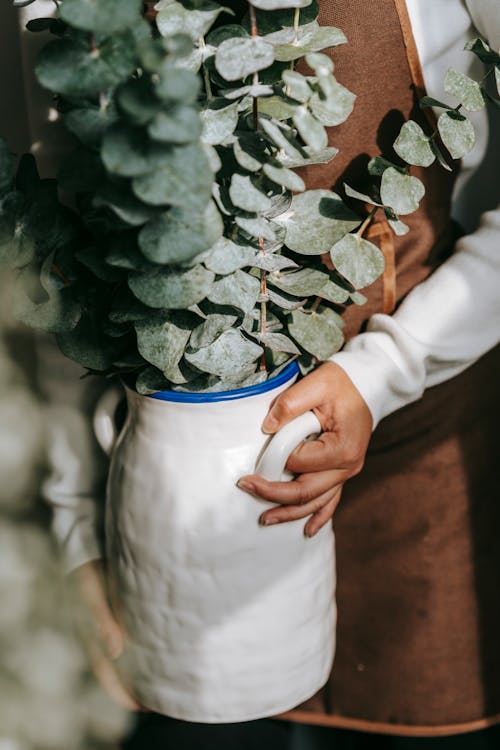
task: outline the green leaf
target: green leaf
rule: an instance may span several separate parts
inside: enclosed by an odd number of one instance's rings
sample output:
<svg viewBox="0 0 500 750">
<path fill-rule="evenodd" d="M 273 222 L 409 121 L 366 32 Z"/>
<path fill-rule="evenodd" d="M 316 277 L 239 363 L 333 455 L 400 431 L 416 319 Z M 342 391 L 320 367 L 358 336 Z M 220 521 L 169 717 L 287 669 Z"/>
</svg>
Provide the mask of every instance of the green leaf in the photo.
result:
<svg viewBox="0 0 500 750">
<path fill-rule="evenodd" d="M 430 144 L 433 152 L 435 155 L 437 160 L 441 167 L 448 171 L 452 172 L 452 169 L 446 160 L 443 153 L 437 144 L 435 140 L 432 140 Z"/>
<path fill-rule="evenodd" d="M 107 206 L 121 219 L 132 226 L 139 226 L 145 223 L 154 217 L 158 213 L 156 209 L 143 203 L 132 195 L 128 187 L 113 183 L 107 183 L 102 186 L 94 197 L 93 202 L 93 206 Z"/>
<path fill-rule="evenodd" d="M 212 246 L 222 234 L 223 228 L 221 217 L 214 204 L 210 202 L 204 211 L 197 211 L 174 207 L 157 218 L 149 222 L 141 231 L 139 235 L 139 245 L 146 258 L 156 263 L 174 263 L 187 262 L 203 251 Z"/>
<path fill-rule="evenodd" d="M 256 252 L 251 265 L 255 268 L 259 268 L 271 272 L 280 271 L 286 268 L 297 268 L 298 264 L 294 261 L 281 254 L 272 252 Z"/>
<path fill-rule="evenodd" d="M 228 378 L 237 371 L 254 362 L 261 356 L 263 349 L 243 336 L 240 332 L 234 329 L 229 329 L 223 333 L 211 344 L 193 353 L 186 353 L 186 360 L 200 370 L 224 378 Z"/>
<path fill-rule="evenodd" d="M 325 76 L 333 72 L 334 66 L 332 59 L 327 55 L 320 53 L 310 53 L 306 55 L 305 60 L 306 64 L 319 76 Z"/>
<path fill-rule="evenodd" d="M 138 374 L 136 381 L 135 388 L 138 393 L 142 395 L 148 395 L 162 391 L 171 389 L 171 384 L 157 368 L 153 367 L 147 367 Z"/>
<path fill-rule="evenodd" d="M 285 335 L 280 333 L 256 333 L 251 335 L 256 338 L 259 343 L 272 350 L 291 354 L 300 355 L 301 351 L 291 339 Z"/>
<path fill-rule="evenodd" d="M 304 255 L 318 255 L 329 251 L 332 246 L 348 232 L 357 227 L 362 222 L 353 211 L 347 208 L 338 195 L 328 190 L 309 190 L 304 193 L 293 196 L 291 207 L 286 213 L 276 218 L 276 222 L 284 226 L 286 230 L 286 245 L 292 250 Z"/>
<path fill-rule="evenodd" d="M 291 44 L 283 44 L 275 47 L 275 54 L 276 60 L 289 62 L 302 57 L 309 53 L 319 52 L 327 48 L 334 47 L 346 43 L 347 39 L 342 31 L 336 27 L 321 26 L 315 21 L 300 27 L 297 32 L 297 43 Z"/>
<path fill-rule="evenodd" d="M 307 102 L 311 97 L 313 93 L 306 77 L 294 70 L 285 70 L 282 74 L 282 78 L 286 85 L 286 91 L 287 95 L 301 103 Z"/>
<path fill-rule="evenodd" d="M 234 205 L 248 212 L 258 212 L 268 210 L 271 206 L 271 201 L 266 195 L 253 184 L 250 177 L 236 173 L 232 177 L 229 190 L 230 199 Z"/>
<path fill-rule="evenodd" d="M 157 113 L 160 109 L 162 105 L 155 92 L 151 77 L 143 75 L 139 78 L 134 78 L 119 88 L 116 96 L 118 103 L 120 109 L 131 123 L 135 125 L 143 125 L 149 122 Z"/>
<path fill-rule="evenodd" d="M 93 107 L 72 109 L 63 117 L 65 126 L 87 147 L 92 147 L 98 144 L 103 136 L 105 131 L 116 121 L 117 115 L 115 109 L 111 106 L 104 108 Z"/>
<path fill-rule="evenodd" d="M 500 65 L 500 55 L 496 52 L 482 39 L 478 38 L 474 38 L 466 43 L 464 49 L 472 52 L 484 63 L 489 64 Z"/>
<path fill-rule="evenodd" d="M 141 18 L 142 0 L 106 0 L 102 2 L 95 0 L 65 0 L 60 9 L 60 15 L 62 19 L 72 26 L 83 30 L 102 33 L 112 33 L 132 26 Z"/>
<path fill-rule="evenodd" d="M 299 155 L 297 159 L 286 154 L 280 154 L 279 157 L 280 162 L 286 167 L 293 168 L 311 165 L 327 163 L 331 161 L 338 153 L 338 149 L 333 147 L 329 147 L 319 152 L 315 152 L 311 148 L 306 146 L 303 149 L 305 156 Z"/>
<path fill-rule="evenodd" d="M 185 146 L 174 147 L 170 150 L 168 159 L 157 169 L 151 172 L 135 178 L 132 183 L 133 190 L 136 196 L 146 203 L 153 205 L 161 205 L 170 204 L 187 210 L 191 208 L 202 210 L 207 204 L 210 198 L 213 179 L 207 157 L 201 145 L 196 143 Z"/>
<path fill-rule="evenodd" d="M 248 219 L 240 216 L 235 216 L 235 223 L 249 235 L 257 238 L 262 237 L 267 240 L 272 241 L 276 239 L 275 233 L 269 221 L 263 217 L 253 218 Z"/>
<path fill-rule="evenodd" d="M 251 144 L 240 138 L 240 139 L 234 141 L 233 146 L 234 155 L 237 162 L 240 166 L 249 171 L 255 172 L 262 168 L 262 162 L 266 159 L 266 155 L 259 149 L 253 148 Z"/>
<path fill-rule="evenodd" d="M 395 169 L 403 174 L 406 174 L 406 167 L 401 167 L 380 156 L 376 156 L 371 159 L 368 164 L 368 171 L 370 175 L 375 176 L 382 176 L 386 169 L 391 168 Z"/>
<path fill-rule="evenodd" d="M 264 174 L 273 182 L 295 192 L 301 192 L 305 190 L 305 184 L 301 177 L 293 171 L 282 166 L 275 166 L 267 162 L 263 167 Z"/>
<path fill-rule="evenodd" d="M 216 99 L 209 102 L 207 107 L 200 112 L 203 125 L 202 138 L 203 142 L 212 145 L 218 145 L 224 142 L 235 130 L 238 122 L 238 103 L 231 104 L 228 106 L 225 100 Z"/>
<path fill-rule="evenodd" d="M 322 362 L 326 360 L 342 347 L 344 339 L 341 327 L 342 319 L 330 308 L 324 307 L 316 312 L 308 313 L 297 311 L 291 312 L 291 321 L 288 326 L 289 332 L 302 349 L 306 350 Z"/>
<path fill-rule="evenodd" d="M 444 84 L 444 90 L 456 98 L 467 111 L 478 111 L 485 107 L 485 103 L 479 83 L 468 76 L 450 67 L 445 75 Z"/>
<path fill-rule="evenodd" d="M 425 193 L 425 188 L 422 182 L 414 176 L 403 174 L 393 167 L 389 167 L 383 172 L 380 190 L 382 200 L 385 205 L 390 207 L 399 215 L 406 215 L 412 213 L 418 209 L 419 203 Z"/>
<path fill-rule="evenodd" d="M 285 136 L 283 128 L 278 125 L 276 121 L 267 118 L 263 116 L 259 116 L 259 123 L 261 128 L 267 135 L 274 145 L 281 149 L 292 159 L 299 160 L 299 163 L 302 163 L 302 155 L 300 150 L 290 142 L 290 140 Z"/>
<path fill-rule="evenodd" d="M 225 10 L 223 6 L 212 7 L 208 10 L 200 10 L 193 8 L 186 8 L 178 2 L 173 1 L 160 10 L 156 17 L 156 24 L 161 34 L 166 37 L 170 37 L 179 34 L 188 35 L 195 43 L 202 37 L 204 37 L 219 14 Z"/>
<path fill-rule="evenodd" d="M 233 327 L 238 318 L 235 315 L 217 314 L 208 315 L 205 321 L 195 328 L 192 332 L 189 343 L 191 349 L 198 349 L 207 346 L 212 343 L 223 333 L 227 330 Z"/>
<path fill-rule="evenodd" d="M 157 169 L 169 163 L 171 159 L 172 149 L 167 145 L 154 142 L 149 140 L 142 129 L 129 127 L 120 123 L 110 128 L 105 134 L 103 140 L 101 154 L 104 164 L 109 172 L 126 177 L 136 177 Z"/>
<path fill-rule="evenodd" d="M 214 273 L 206 269 L 200 264 L 186 271 L 174 271 L 170 269 L 159 268 L 139 274 L 133 274 L 129 277 L 128 284 L 134 295 L 142 302 L 150 307 L 168 309 L 185 309 L 200 302 L 207 296 L 215 277 Z"/>
<path fill-rule="evenodd" d="M 63 354 L 87 368 L 97 371 L 103 371 L 109 369 L 123 350 L 124 345 L 122 340 L 106 336 L 102 330 L 101 322 L 96 316 L 92 317 L 84 315 L 72 331 L 60 334 L 56 336 L 57 343 Z"/>
<path fill-rule="evenodd" d="M 419 101 L 419 105 L 421 109 L 428 107 L 436 107 L 443 108 L 448 110 L 451 109 L 451 105 L 442 102 L 432 97 L 424 96 Z"/>
<path fill-rule="evenodd" d="M 207 256 L 203 261 L 205 266 L 209 269 L 220 275 L 226 275 L 232 273 L 236 270 L 244 267 L 252 265 L 256 255 L 255 249 L 249 246 L 239 245 L 225 237 L 221 237 L 209 251 Z"/>
<path fill-rule="evenodd" d="M 330 252 L 331 258 L 336 268 L 357 290 L 370 285 L 383 273 L 385 265 L 384 256 L 380 249 L 372 243 L 353 234 L 348 234 L 334 245 Z"/>
<path fill-rule="evenodd" d="M 298 300 L 291 296 L 279 294 L 272 288 L 268 287 L 267 292 L 267 299 L 262 301 L 269 301 L 281 308 L 288 311 L 297 309 L 303 306 L 307 301 L 307 299 Z"/>
<path fill-rule="evenodd" d="M 243 79 L 250 74 L 269 67 L 274 62 L 274 50 L 273 46 L 259 37 L 238 38 L 224 40 L 217 50 L 215 57 L 215 65 L 219 74 L 228 81 Z"/>
<path fill-rule="evenodd" d="M 398 137 L 394 143 L 394 150 L 403 160 L 412 165 L 428 167 L 435 161 L 435 155 L 433 152 L 428 138 L 419 124 L 411 119 L 403 124 Z"/>
<path fill-rule="evenodd" d="M 202 124 L 197 109 L 191 106 L 180 104 L 170 108 L 168 112 L 158 112 L 148 126 L 148 132 L 151 138 L 158 141 L 176 144 L 182 144 L 198 139 L 202 130 Z"/>
<path fill-rule="evenodd" d="M 344 122 L 350 115 L 354 107 L 356 96 L 345 87 L 338 83 L 331 75 L 322 77 L 324 81 L 328 80 L 328 94 L 325 98 L 321 98 L 317 92 L 312 97 L 310 103 L 311 111 L 321 124 L 329 127 L 338 125 Z"/>
<path fill-rule="evenodd" d="M 313 116 L 304 104 L 296 108 L 293 117 L 293 121 L 302 138 L 306 144 L 316 151 L 320 151 L 327 147 L 328 141 L 327 134 L 322 124 Z"/>
<path fill-rule="evenodd" d="M 155 93 L 164 103 L 181 102 L 185 104 L 194 104 L 199 94 L 201 83 L 199 79 L 192 71 L 175 67 L 170 62 L 166 62 L 159 70 L 158 79 L 155 84 Z"/>
<path fill-rule="evenodd" d="M 270 11 L 281 9 L 296 8 L 302 8 L 308 6 L 311 2 L 311 0 L 253 0 L 252 4 L 261 10 Z"/>
<path fill-rule="evenodd" d="M 40 51 L 35 69 L 37 77 L 42 86 L 72 99 L 94 97 L 107 88 L 115 86 L 130 75 L 134 70 L 136 63 L 134 38 L 132 32 L 127 30 L 105 37 L 93 50 L 86 35 L 74 39 L 64 38 L 50 42 Z"/>
<path fill-rule="evenodd" d="M 438 125 L 439 133 L 443 142 L 453 159 L 459 159 L 466 155 L 473 147 L 475 143 L 475 134 L 473 124 L 467 119 L 461 120 L 457 120 L 450 117 L 448 111 L 439 116 Z"/>
<path fill-rule="evenodd" d="M 14 302 L 14 314 L 17 319 L 32 328 L 54 334 L 62 333 L 74 329 L 81 317 L 81 309 L 80 305 L 73 295 L 73 290 L 69 288 L 58 288 L 55 283 L 48 281 L 52 264 L 53 253 L 45 264 L 45 268 L 42 272 L 42 276 L 47 276 L 46 280 L 41 282 L 45 292 L 43 300 L 35 302 L 30 296 L 28 289 L 33 273 L 32 269 L 26 269 L 20 273 L 15 287 Z"/>
<path fill-rule="evenodd" d="M 381 206 L 383 205 L 377 202 L 370 196 L 362 193 L 352 188 L 344 182 L 344 188 L 346 195 L 353 198 L 361 201 L 370 205 L 377 206 Z"/>
<path fill-rule="evenodd" d="M 12 155 L 6 142 L 0 137 L 0 192 L 2 192 L 9 187 L 13 180 L 13 168 L 14 164 Z"/>
<path fill-rule="evenodd" d="M 342 304 L 349 298 L 349 292 L 331 281 L 330 276 L 326 273 L 310 268 L 305 268 L 295 272 L 284 274 L 271 274 L 268 279 L 268 282 L 279 289 L 295 296 L 303 297 L 318 296 L 337 304 Z"/>
<path fill-rule="evenodd" d="M 296 110 L 297 105 L 285 100 L 280 96 L 271 96 L 269 97 L 258 99 L 258 109 L 259 113 L 283 121 L 293 117 Z"/>
<path fill-rule="evenodd" d="M 173 313 L 162 313 L 147 320 L 135 323 L 138 350 L 143 357 L 161 371 L 167 379 L 175 383 L 182 383 L 186 380 L 179 371 L 178 365 L 183 355 L 186 346 L 191 334 L 191 321 L 188 317 Z"/>
<path fill-rule="evenodd" d="M 216 304 L 232 306 L 246 313 L 252 310 L 256 302 L 260 292 L 260 283 L 258 279 L 251 275 L 241 270 L 236 270 L 235 272 L 216 281 L 211 288 L 207 296 L 210 301 Z"/>
</svg>

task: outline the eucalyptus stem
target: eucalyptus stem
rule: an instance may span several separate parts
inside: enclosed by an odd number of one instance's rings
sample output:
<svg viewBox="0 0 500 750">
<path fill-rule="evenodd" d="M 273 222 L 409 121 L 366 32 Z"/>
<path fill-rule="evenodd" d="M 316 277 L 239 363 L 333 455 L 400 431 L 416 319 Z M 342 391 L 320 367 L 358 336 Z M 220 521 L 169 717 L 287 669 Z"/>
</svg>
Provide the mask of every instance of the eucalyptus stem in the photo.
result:
<svg viewBox="0 0 500 750">
<path fill-rule="evenodd" d="M 204 59 L 202 63 L 204 86 L 205 84 L 205 91 L 207 98 L 209 101 L 213 99 L 213 94 L 210 81 L 209 72 L 207 68 Z M 200 49 L 204 51 L 205 45 L 206 47 L 204 37 L 200 37 L 199 42 Z"/>
<path fill-rule="evenodd" d="M 295 36 L 291 44 L 296 44 L 298 40 L 297 32 L 299 27 L 300 13 L 300 8 L 296 7 L 294 10 L 294 14 L 293 27 L 295 32 Z M 295 67 L 295 61 L 291 59 L 290 63 L 289 68 L 292 72 Z M 290 92 L 290 88 L 288 84 L 285 88 L 285 94 L 288 96 Z"/>
<path fill-rule="evenodd" d="M 355 233 L 358 238 L 362 237 L 365 231 L 371 223 L 379 207 L 373 207 L 357 232 Z"/>
</svg>

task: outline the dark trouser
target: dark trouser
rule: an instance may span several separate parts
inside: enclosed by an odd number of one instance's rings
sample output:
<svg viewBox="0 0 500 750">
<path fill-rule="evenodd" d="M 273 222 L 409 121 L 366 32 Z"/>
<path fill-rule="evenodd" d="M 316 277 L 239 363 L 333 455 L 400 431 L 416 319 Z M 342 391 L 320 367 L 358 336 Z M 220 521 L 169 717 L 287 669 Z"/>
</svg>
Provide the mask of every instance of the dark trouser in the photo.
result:
<svg viewBox="0 0 500 750">
<path fill-rule="evenodd" d="M 426 738 L 416 738 L 396 737 L 333 729 L 325 727 L 316 727 L 296 725 L 291 750 L 500 750 L 500 725 L 483 731 L 446 737 Z"/>
</svg>

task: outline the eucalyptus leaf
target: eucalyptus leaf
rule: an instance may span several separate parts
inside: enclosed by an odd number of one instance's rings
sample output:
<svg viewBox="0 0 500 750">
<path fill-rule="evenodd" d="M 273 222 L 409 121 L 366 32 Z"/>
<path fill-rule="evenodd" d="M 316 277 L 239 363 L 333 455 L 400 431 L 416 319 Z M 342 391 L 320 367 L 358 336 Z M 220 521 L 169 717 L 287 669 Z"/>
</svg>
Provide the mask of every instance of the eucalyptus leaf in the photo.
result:
<svg viewBox="0 0 500 750">
<path fill-rule="evenodd" d="M 274 47 L 260 37 L 238 37 L 223 41 L 217 49 L 215 57 L 215 65 L 218 72 L 225 80 L 230 81 L 240 80 L 253 73 L 269 67 L 274 61 Z"/>
<path fill-rule="evenodd" d="M 285 62 L 293 61 L 304 56 L 309 53 L 319 52 L 327 48 L 338 46 L 347 42 L 347 40 L 343 32 L 338 28 L 326 26 L 320 26 L 316 21 L 299 28 L 297 32 L 297 42 L 293 44 L 286 44 L 275 46 L 275 54 L 276 60 Z"/>
<path fill-rule="evenodd" d="M 453 159 L 459 159 L 466 155 L 473 147 L 475 143 L 475 132 L 473 126 L 469 119 L 459 120 L 453 119 L 447 111 L 438 118 L 438 127 L 439 133 L 443 142 Z"/>
<path fill-rule="evenodd" d="M 260 343 L 271 350 L 286 353 L 297 355 L 301 355 L 301 352 L 293 341 L 286 335 L 279 333 L 255 333 L 257 334 L 252 334 L 257 340 Z"/>
<path fill-rule="evenodd" d="M 104 108 L 99 107 L 75 108 L 70 110 L 64 117 L 64 124 L 85 146 L 93 147 L 99 143 L 105 131 L 116 121 L 117 115 L 113 107 L 108 106 Z"/>
<path fill-rule="evenodd" d="M 331 248 L 330 255 L 336 269 L 349 281 L 355 289 L 360 289 L 370 285 L 383 273 L 385 265 L 384 255 L 376 245 L 354 234 L 347 234 Z"/>
<path fill-rule="evenodd" d="M 235 216 L 235 223 L 248 234 L 255 237 L 261 237 L 270 241 L 274 241 L 276 239 L 276 235 L 269 221 L 262 217 L 252 218 L 247 218 L 239 216 Z"/>
<path fill-rule="evenodd" d="M 148 127 L 148 132 L 151 138 L 157 141 L 176 144 L 182 144 L 198 139 L 202 130 L 202 124 L 197 109 L 188 105 L 179 104 L 170 108 L 168 112 L 160 112 L 154 116 Z"/>
<path fill-rule="evenodd" d="M 233 148 L 235 159 L 239 165 L 248 171 L 255 172 L 262 168 L 262 163 L 261 159 L 267 158 L 244 142 L 242 144 L 241 140 L 235 140 L 233 144 Z"/>
<path fill-rule="evenodd" d="M 97 96 L 101 91 L 118 84 L 132 73 L 136 65 L 135 46 L 132 31 L 126 30 L 104 38 L 94 50 L 87 38 L 83 36 L 76 39 L 63 38 L 50 42 L 42 48 L 39 54 L 35 70 L 38 79 L 41 84 L 52 91 L 73 98 L 84 98 Z"/>
<path fill-rule="evenodd" d="M 158 79 L 155 83 L 154 90 L 157 97 L 166 103 L 179 102 L 186 104 L 195 104 L 200 90 L 200 80 L 192 71 L 183 69 L 166 62 L 160 68 L 158 75 Z"/>
<path fill-rule="evenodd" d="M 297 300 L 297 299 L 286 294 L 279 294 L 273 289 L 268 287 L 267 292 L 267 299 L 264 301 L 270 301 L 284 310 L 290 311 L 295 310 L 303 306 L 308 301 L 305 299 Z"/>
<path fill-rule="evenodd" d="M 223 228 L 221 217 L 214 204 L 210 202 L 204 211 L 196 211 L 175 207 L 154 219 L 144 226 L 139 235 L 139 245 L 146 258 L 156 263 L 176 263 L 188 261 L 204 250 L 212 246 L 222 234 Z"/>
<path fill-rule="evenodd" d="M 344 338 L 342 331 L 342 319 L 334 311 L 326 306 L 316 312 L 309 313 L 298 311 L 291 312 L 291 321 L 288 326 L 289 332 L 301 348 L 309 352 L 320 361 L 325 361 L 341 348 Z"/>
<path fill-rule="evenodd" d="M 104 371 L 110 368 L 123 351 L 125 345 L 121 339 L 109 337 L 104 334 L 96 316 L 84 315 L 73 330 L 56 335 L 57 343 L 63 354 L 85 367 L 95 371 Z"/>
<path fill-rule="evenodd" d="M 227 378 L 244 367 L 254 362 L 261 356 L 263 349 L 243 336 L 239 331 L 232 328 L 223 333 L 209 345 L 193 353 L 186 353 L 186 360 L 200 370 L 223 378 Z"/>
<path fill-rule="evenodd" d="M 205 152 L 200 144 L 193 143 L 188 145 L 172 148 L 168 159 L 156 170 L 135 178 L 132 183 L 133 190 L 136 196 L 146 203 L 153 205 L 161 205 L 170 204 L 181 208 L 201 210 L 206 206 L 210 198 L 213 178 Z"/>
<path fill-rule="evenodd" d="M 286 120 L 293 117 L 297 105 L 284 99 L 280 96 L 272 96 L 259 99 L 258 104 L 258 113 L 267 115 L 278 120 Z"/>
<path fill-rule="evenodd" d="M 293 145 L 285 135 L 283 130 L 277 123 L 277 122 L 263 116 L 259 116 L 259 122 L 262 129 L 269 137 L 273 144 L 284 151 L 291 159 L 302 160 L 302 156 L 301 152 L 297 147 Z"/>
<path fill-rule="evenodd" d="M 297 8 L 302 8 L 308 6 L 311 2 L 311 0 L 252 0 L 252 3 L 255 7 L 265 11 L 271 11 L 280 9 Z"/>
<path fill-rule="evenodd" d="M 226 305 L 234 307 L 246 313 L 252 310 L 256 302 L 260 292 L 260 281 L 253 276 L 241 270 L 237 270 L 233 273 L 228 275 L 214 282 L 207 296 L 210 301 L 219 305 Z"/>
<path fill-rule="evenodd" d="M 399 215 L 406 215 L 412 213 L 418 209 L 419 203 L 425 193 L 425 188 L 422 182 L 417 178 L 411 175 L 403 174 L 393 167 L 389 167 L 383 172 L 380 190 L 382 200 L 385 205 L 390 207 Z"/>
<path fill-rule="evenodd" d="M 171 384 L 157 368 L 153 367 L 147 367 L 139 373 L 136 379 L 135 388 L 138 393 L 142 395 L 150 395 L 157 392 L 171 389 Z"/>
<path fill-rule="evenodd" d="M 310 146 L 315 151 L 320 151 L 327 147 L 328 139 L 326 131 L 322 124 L 314 117 L 304 104 L 296 108 L 293 117 L 293 121 L 306 145 Z"/>
<path fill-rule="evenodd" d="M 155 208 L 145 204 L 134 196 L 129 189 L 114 183 L 103 184 L 96 194 L 93 200 L 94 206 L 107 206 L 121 219 L 128 224 L 135 226 L 139 226 L 145 223 L 154 217 L 157 212 Z"/>
<path fill-rule="evenodd" d="M 379 202 L 375 201 L 371 196 L 364 194 L 352 188 L 344 182 L 344 189 L 347 196 L 354 198 L 370 205 L 377 206 L 383 206 Z"/>
<path fill-rule="evenodd" d="M 349 298 L 349 292 L 331 281 L 330 277 L 327 273 L 311 268 L 305 268 L 295 272 L 284 274 L 273 274 L 268 278 L 268 282 L 279 289 L 295 296 L 303 297 L 318 296 L 337 304 L 342 304 Z"/>
<path fill-rule="evenodd" d="M 171 158 L 172 151 L 168 144 L 155 143 L 148 138 L 142 129 L 129 127 L 121 124 L 115 124 L 104 135 L 101 152 L 103 162 L 109 172 L 126 177 L 134 177 L 142 175 L 158 168 L 168 163 Z"/>
<path fill-rule="evenodd" d="M 419 101 L 419 108 L 434 107 L 443 108 L 447 110 L 451 109 L 451 105 L 444 103 L 441 101 L 434 98 L 427 96 L 423 96 Z"/>
<path fill-rule="evenodd" d="M 393 146 L 395 151 L 403 160 L 412 165 L 428 167 L 435 161 L 435 155 L 429 142 L 430 141 L 419 124 L 412 119 L 404 123 L 396 140 Z"/>
<path fill-rule="evenodd" d="M 368 164 L 368 171 L 370 175 L 375 176 L 381 176 L 388 168 L 392 168 L 402 173 L 402 174 L 406 174 L 406 167 L 401 167 L 384 158 L 385 157 L 376 156 L 371 159 Z"/>
<path fill-rule="evenodd" d="M 320 97 L 316 92 L 312 97 L 309 105 L 313 114 L 322 125 L 331 127 L 338 125 L 346 121 L 353 109 L 356 97 L 353 93 L 343 86 L 330 76 L 328 91 L 328 96 L 324 99 Z"/>
<path fill-rule="evenodd" d="M 303 150 L 306 155 L 304 156 L 301 155 L 297 158 L 292 157 L 287 154 L 279 154 L 279 159 L 282 164 L 290 168 L 319 164 L 328 163 L 338 154 L 338 150 L 334 147 L 329 147 L 319 152 L 315 152 L 312 148 L 306 146 Z"/>
<path fill-rule="evenodd" d="M 66 332 L 74 329 L 81 317 L 81 308 L 71 289 L 67 288 L 58 289 L 53 287 L 43 300 L 36 302 L 31 299 L 23 282 L 33 271 L 27 270 L 20 277 L 15 287 L 14 300 L 14 313 L 17 319 L 26 325 L 45 332 L 55 334 Z"/>
<path fill-rule="evenodd" d="M 334 71 L 334 63 L 330 57 L 320 52 L 310 53 L 305 56 L 305 61 L 308 66 L 315 71 L 318 76 L 325 76 Z"/>
<path fill-rule="evenodd" d="M 500 54 L 496 52 L 481 38 L 474 38 L 466 43 L 464 49 L 473 52 L 483 63 L 496 65 L 500 65 Z"/>
<path fill-rule="evenodd" d="M 485 107 L 485 103 L 479 83 L 463 73 L 452 68 L 449 68 L 445 76 L 444 83 L 444 90 L 456 98 L 467 111 L 478 111 Z"/>
<path fill-rule="evenodd" d="M 225 331 L 233 327 L 238 319 L 236 315 L 231 315 L 216 313 L 207 316 L 206 320 L 194 329 L 191 334 L 189 342 L 191 349 L 195 350 L 206 346 L 212 343 Z"/>
<path fill-rule="evenodd" d="M 165 378 L 175 383 L 186 381 L 178 369 L 178 365 L 183 355 L 188 341 L 191 335 L 191 322 L 188 318 L 181 326 L 183 321 L 179 314 L 163 313 L 148 320 L 135 322 L 138 349 L 142 357 L 164 373 Z"/>
<path fill-rule="evenodd" d="M 186 271 L 181 271 L 159 268 L 139 274 L 131 274 L 128 280 L 128 285 L 135 296 L 142 302 L 150 307 L 168 309 L 184 309 L 198 303 L 206 297 L 212 286 L 215 275 L 200 264 Z"/>
<path fill-rule="evenodd" d="M 6 142 L 0 137 L 0 192 L 4 191 L 11 183 L 13 179 L 13 171 L 14 161 L 10 150 Z"/>
<path fill-rule="evenodd" d="M 207 256 L 203 261 L 205 266 L 209 269 L 220 275 L 226 275 L 232 273 L 238 269 L 252 265 L 255 259 L 256 253 L 255 249 L 249 246 L 238 245 L 226 237 L 221 237 L 209 251 Z"/>
<path fill-rule="evenodd" d="M 337 194 L 327 190 L 317 189 L 293 196 L 291 207 L 289 211 L 275 219 L 278 224 L 282 224 L 286 230 L 286 245 L 292 250 L 303 255 L 319 255 L 329 251 L 332 246 L 348 232 L 357 227 L 362 222 L 355 213 L 348 209 Z"/>
<path fill-rule="evenodd" d="M 305 184 L 302 178 L 293 171 L 282 166 L 275 166 L 272 164 L 268 163 L 263 165 L 263 171 L 266 176 L 275 183 L 295 192 L 301 192 L 305 190 Z"/>
<path fill-rule="evenodd" d="M 282 78 L 286 85 L 286 92 L 288 96 L 302 103 L 307 102 L 311 97 L 313 92 L 306 77 L 294 70 L 285 70 L 282 74 Z"/>
<path fill-rule="evenodd" d="M 94 0 L 65 0 L 60 9 L 60 15 L 62 19 L 72 26 L 83 30 L 109 34 L 132 26 L 141 19 L 142 0 L 105 0 L 105 2 L 98 2 Z"/>
<path fill-rule="evenodd" d="M 249 176 L 236 173 L 232 176 L 229 191 L 230 199 L 234 205 L 248 212 L 257 212 L 264 211 L 271 207 L 271 200 L 259 188 L 255 186 Z"/>
<path fill-rule="evenodd" d="M 193 41 L 197 41 L 206 34 L 219 14 L 224 11 L 223 6 L 215 6 L 215 3 L 209 10 L 188 9 L 181 4 L 173 0 L 158 12 L 156 19 L 156 23 L 159 30 L 163 36 L 168 37 L 180 34 L 189 36 Z"/>
<path fill-rule="evenodd" d="M 238 103 L 227 105 L 226 100 L 211 100 L 208 104 L 201 112 L 201 118 L 203 126 L 202 137 L 203 142 L 212 145 L 218 145 L 224 142 L 235 130 L 238 122 Z"/>
</svg>

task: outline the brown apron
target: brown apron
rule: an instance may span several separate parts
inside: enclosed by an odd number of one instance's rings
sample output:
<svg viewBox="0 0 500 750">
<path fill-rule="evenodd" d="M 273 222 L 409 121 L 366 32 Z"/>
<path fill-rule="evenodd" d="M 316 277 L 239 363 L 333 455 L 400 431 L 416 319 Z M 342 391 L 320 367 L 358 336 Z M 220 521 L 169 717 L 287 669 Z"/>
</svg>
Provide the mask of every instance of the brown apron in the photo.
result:
<svg viewBox="0 0 500 750">
<path fill-rule="evenodd" d="M 283 716 L 296 721 L 388 733 L 427 736 L 466 732 L 500 721 L 500 452 L 498 446 L 500 415 L 500 349 L 496 348 L 456 378 L 427 390 L 423 398 L 383 420 L 374 433 L 362 474 L 347 483 L 333 522 L 337 539 L 338 605 L 337 653 L 330 681 L 313 699 Z M 396 159 L 391 147 L 405 118 L 412 116 L 430 133 L 425 116 L 415 105 L 415 93 L 422 94 L 423 80 L 404 0 L 320 0 L 320 24 L 338 26 L 345 31 L 350 44 L 330 51 L 338 79 L 358 96 L 353 114 L 345 124 L 330 130 L 330 142 L 341 151 L 331 163 L 302 169 L 308 188 L 340 188 L 343 181 L 364 192 L 363 176 L 370 156 L 380 154 Z M 362 330 L 364 321 L 375 312 L 390 312 L 414 286 L 427 277 L 453 249 L 454 232 L 450 216 L 450 204 L 455 175 L 435 165 L 427 169 L 411 168 L 425 183 L 427 193 L 417 212 L 403 219 L 411 226 L 408 236 L 393 238 L 385 220 L 375 224 L 367 236 L 382 247 L 388 264 L 383 278 L 367 289 L 368 304 L 346 310 L 347 338 Z"/>
</svg>

